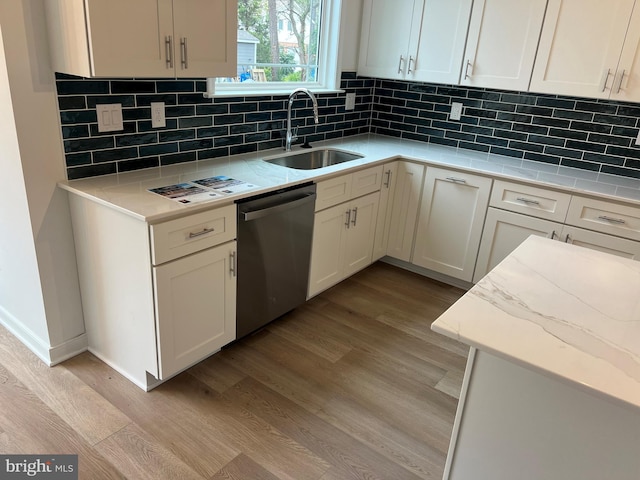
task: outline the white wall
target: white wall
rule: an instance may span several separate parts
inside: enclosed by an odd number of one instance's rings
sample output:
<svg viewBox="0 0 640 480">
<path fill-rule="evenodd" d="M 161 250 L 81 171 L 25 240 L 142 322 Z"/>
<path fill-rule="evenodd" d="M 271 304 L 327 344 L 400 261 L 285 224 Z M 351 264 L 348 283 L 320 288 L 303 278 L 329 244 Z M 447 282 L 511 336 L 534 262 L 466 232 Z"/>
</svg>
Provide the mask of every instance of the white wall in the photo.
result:
<svg viewBox="0 0 640 480">
<path fill-rule="evenodd" d="M 56 188 L 56 181 L 66 178 L 53 73 L 49 66 L 44 17 L 43 0 L 1 0 L 0 5 L 0 25 L 3 47 L 0 56 L 0 121 L 3 126 L 0 133 L 0 191 L 3 197 L 0 201 L 0 307 L 0 321 L 48 364 L 56 363 L 86 348 L 72 232 L 67 198 L 65 193 Z"/>
<path fill-rule="evenodd" d="M 341 37 L 340 36 L 341 45 L 341 61 L 342 71 L 349 72 L 357 71 L 360 30 L 363 0 L 342 0 Z"/>
</svg>

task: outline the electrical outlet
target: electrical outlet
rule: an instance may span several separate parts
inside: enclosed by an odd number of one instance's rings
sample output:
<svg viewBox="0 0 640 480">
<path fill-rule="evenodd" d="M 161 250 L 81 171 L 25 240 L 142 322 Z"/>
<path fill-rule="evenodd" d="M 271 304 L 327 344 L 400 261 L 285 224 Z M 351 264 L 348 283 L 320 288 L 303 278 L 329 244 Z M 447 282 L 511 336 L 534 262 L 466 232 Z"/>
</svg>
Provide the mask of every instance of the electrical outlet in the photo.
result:
<svg viewBox="0 0 640 480">
<path fill-rule="evenodd" d="M 151 102 L 152 124 L 152 128 L 158 128 L 167 126 L 166 125 L 165 112 L 165 102 Z"/>
<path fill-rule="evenodd" d="M 345 106 L 345 110 L 354 110 L 355 108 L 355 102 L 356 94 L 354 93 L 347 93 L 346 95 Z"/>
<path fill-rule="evenodd" d="M 462 103 L 456 102 L 452 102 L 451 106 L 450 117 L 451 120 L 460 120 L 462 112 L 462 107 L 463 107 Z"/>
<path fill-rule="evenodd" d="M 640 145 L 640 130 L 638 134 L 638 135 L 635 141 L 635 145 Z"/>
<path fill-rule="evenodd" d="M 98 132 L 104 132 L 119 131 L 123 130 L 122 105 L 120 104 L 96 104 L 96 110 L 98 122 Z"/>
</svg>

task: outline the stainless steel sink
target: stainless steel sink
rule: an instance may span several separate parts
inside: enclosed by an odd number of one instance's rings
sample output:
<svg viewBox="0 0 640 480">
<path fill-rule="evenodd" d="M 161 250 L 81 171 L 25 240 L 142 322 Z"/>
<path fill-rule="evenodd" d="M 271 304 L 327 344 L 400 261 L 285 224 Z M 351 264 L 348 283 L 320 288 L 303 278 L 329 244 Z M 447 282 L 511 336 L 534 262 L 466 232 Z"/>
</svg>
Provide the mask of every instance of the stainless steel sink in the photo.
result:
<svg viewBox="0 0 640 480">
<path fill-rule="evenodd" d="M 316 169 L 333 165 L 357 159 L 363 158 L 362 155 L 356 154 L 335 149 L 328 148 L 326 149 L 314 150 L 268 158 L 264 159 L 266 162 L 285 167 L 305 170 Z"/>
</svg>

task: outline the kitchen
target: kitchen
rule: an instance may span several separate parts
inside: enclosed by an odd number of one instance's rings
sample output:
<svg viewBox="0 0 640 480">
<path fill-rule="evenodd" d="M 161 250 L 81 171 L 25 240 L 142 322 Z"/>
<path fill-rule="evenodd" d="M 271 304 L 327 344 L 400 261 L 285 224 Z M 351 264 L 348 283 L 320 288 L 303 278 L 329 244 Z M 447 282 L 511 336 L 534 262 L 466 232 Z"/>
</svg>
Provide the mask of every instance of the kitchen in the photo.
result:
<svg viewBox="0 0 640 480">
<path fill-rule="evenodd" d="M 47 76 L 34 67 L 34 72 L 25 72 L 18 69 L 11 71 L 11 87 L 15 112 L 9 112 L 17 118 L 10 122 L 19 124 L 18 134 L 22 165 L 18 165 L 17 178 L 25 178 L 24 185 L 16 184 L 7 185 L 7 192 L 17 199 L 24 199 L 24 203 L 13 205 L 11 211 L 3 212 L 3 225 L 7 223 L 4 216 L 15 226 L 16 239 L 8 244 L 21 264 L 2 270 L 12 275 L 11 282 L 3 276 L 3 307 L 13 314 L 9 318 L 29 319 L 26 325 L 16 325 L 15 331 L 22 331 L 24 340 L 45 359 L 61 358 L 76 351 L 81 343 L 82 323 L 77 283 L 69 273 L 75 269 L 74 253 L 69 251 L 70 216 L 64 213 L 64 196 L 55 187 L 55 183 L 65 176 L 58 127 L 59 112 L 54 86 L 43 81 L 34 92 L 27 91 L 20 96 L 15 93 L 29 88 L 34 79 L 42 80 Z M 411 129 L 411 124 L 397 124 L 392 112 L 387 112 L 397 89 L 400 95 L 411 94 L 406 83 L 380 81 L 378 87 L 386 90 L 380 93 L 381 102 L 376 113 L 375 128 L 381 133 Z M 37 2 L 20 4 L 15 11 L 3 6 L 3 33 L 5 37 L 16 30 L 15 39 L 24 38 L 20 28 L 38 21 Z M 42 59 L 43 51 L 30 52 L 37 43 L 23 41 L 14 43 L 14 36 L 6 54 L 14 55 L 12 65 L 24 66 L 24 58 Z M 586 113 L 580 108 L 578 113 L 571 107 L 566 109 L 574 115 L 606 115 L 598 110 L 611 108 L 609 103 L 583 101 L 581 107 L 593 109 Z M 433 86 L 419 87 L 429 89 L 426 94 L 439 93 L 468 99 L 470 91 L 461 87 L 450 89 Z M 632 190 L 636 189 L 635 181 L 630 175 L 624 186 L 616 187 L 606 182 L 597 184 L 608 194 L 617 188 Z M 354 82 L 353 89 L 374 87 L 366 81 L 348 74 L 342 81 Z M 604 163 L 603 176 L 630 169 Z M 488 140 L 482 148 L 489 148 L 490 142 L 496 142 L 495 148 L 509 147 L 509 140 Z M 443 132 L 442 137 L 449 142 L 453 141 L 446 125 L 437 124 L 435 128 Z M 348 71 L 357 69 L 357 60 L 343 58 Z M 629 109 L 624 119 L 633 117 L 632 105 L 622 104 L 615 107 Z M 531 100 L 532 95 L 524 95 L 523 104 L 513 108 L 526 108 Z M 59 155 L 59 162 L 43 163 L 42 159 Z M 33 292 L 28 302 L 18 302 L 24 296 L 23 292 Z M 34 130 L 42 136 L 42 142 L 32 142 Z M 592 182 L 591 176 L 585 174 L 584 182 Z M 43 110 L 52 114 L 47 122 Z M 32 238 L 31 242 L 24 242 L 24 238 Z M 418 134 L 415 129 L 407 134 Z M 73 344 L 73 339 L 78 339 L 78 345 Z M 14 76 L 25 75 L 24 80 Z M 23 207 L 22 215 L 16 214 Z M 512 129 L 504 127 L 501 132 Z"/>
</svg>

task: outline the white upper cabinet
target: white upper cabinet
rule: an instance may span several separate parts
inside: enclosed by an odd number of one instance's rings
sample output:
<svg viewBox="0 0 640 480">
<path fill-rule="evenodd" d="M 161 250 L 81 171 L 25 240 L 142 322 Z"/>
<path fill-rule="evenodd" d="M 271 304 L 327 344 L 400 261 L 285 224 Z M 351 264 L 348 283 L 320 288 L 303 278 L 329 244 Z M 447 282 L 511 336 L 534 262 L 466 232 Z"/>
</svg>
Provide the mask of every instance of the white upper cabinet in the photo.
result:
<svg viewBox="0 0 640 480">
<path fill-rule="evenodd" d="M 462 85 L 515 90 L 528 90 L 545 12 L 547 0 L 475 0 L 472 11 L 460 81 Z"/>
<path fill-rule="evenodd" d="M 86 77 L 186 77 L 235 76 L 237 44 L 237 0 L 47 0 L 46 7 L 51 50 L 52 64 L 55 71 Z"/>
<path fill-rule="evenodd" d="M 531 91 L 598 98 L 638 99 L 636 58 L 640 36 L 638 11 L 631 22 L 635 0 L 550 0 L 542 32 L 538 53 L 530 87 Z"/>
<path fill-rule="evenodd" d="M 361 40 L 358 74 L 383 78 L 400 79 L 445 83 L 457 83 L 463 54 L 472 0 L 399 0 L 392 2 L 385 0 L 364 0 Z"/>
</svg>

